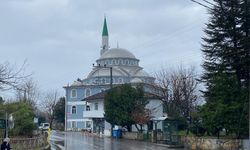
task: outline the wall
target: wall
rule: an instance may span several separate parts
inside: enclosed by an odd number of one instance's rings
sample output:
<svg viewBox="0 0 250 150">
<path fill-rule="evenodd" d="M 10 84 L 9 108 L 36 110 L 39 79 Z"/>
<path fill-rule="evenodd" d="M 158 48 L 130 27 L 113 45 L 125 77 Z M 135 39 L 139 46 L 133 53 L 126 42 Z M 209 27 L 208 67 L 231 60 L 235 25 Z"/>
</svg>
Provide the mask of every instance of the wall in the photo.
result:
<svg viewBox="0 0 250 150">
<path fill-rule="evenodd" d="M 219 139 L 209 138 L 191 137 L 182 137 L 183 143 L 184 141 L 185 148 L 193 150 L 249 150 L 246 146 L 242 147 L 244 146 L 242 145 L 247 145 L 243 143 L 248 141 L 244 140 L 246 141 L 239 139 Z"/>
<path fill-rule="evenodd" d="M 143 133 L 133 132 L 122 132 L 122 138 L 126 139 L 135 140 L 143 140 Z"/>
</svg>

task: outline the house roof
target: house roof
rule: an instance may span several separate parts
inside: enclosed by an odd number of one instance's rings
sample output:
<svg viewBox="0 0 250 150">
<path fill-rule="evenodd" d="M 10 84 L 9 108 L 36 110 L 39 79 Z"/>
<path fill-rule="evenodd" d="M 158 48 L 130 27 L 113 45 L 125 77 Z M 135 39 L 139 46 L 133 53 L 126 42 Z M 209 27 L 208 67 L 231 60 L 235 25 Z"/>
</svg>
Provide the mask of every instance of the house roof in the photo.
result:
<svg viewBox="0 0 250 150">
<path fill-rule="evenodd" d="M 107 89 L 106 91 L 103 91 L 99 93 L 93 95 L 83 99 L 82 101 L 90 101 L 104 99 L 107 93 Z M 161 97 L 155 94 L 147 92 L 144 93 L 144 94 L 147 99 L 160 99 Z"/>
</svg>

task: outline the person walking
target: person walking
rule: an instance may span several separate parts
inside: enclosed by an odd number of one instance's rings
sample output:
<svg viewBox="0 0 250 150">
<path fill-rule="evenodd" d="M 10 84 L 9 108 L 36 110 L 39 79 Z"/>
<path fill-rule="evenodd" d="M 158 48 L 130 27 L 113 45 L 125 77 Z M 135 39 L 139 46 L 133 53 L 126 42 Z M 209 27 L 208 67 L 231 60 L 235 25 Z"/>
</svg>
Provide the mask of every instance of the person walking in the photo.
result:
<svg viewBox="0 0 250 150">
<path fill-rule="evenodd" d="M 1 150 L 10 150 L 11 148 L 10 147 L 10 143 L 9 145 L 10 139 L 9 138 L 5 138 L 3 141 L 3 143 L 1 145 Z"/>
</svg>

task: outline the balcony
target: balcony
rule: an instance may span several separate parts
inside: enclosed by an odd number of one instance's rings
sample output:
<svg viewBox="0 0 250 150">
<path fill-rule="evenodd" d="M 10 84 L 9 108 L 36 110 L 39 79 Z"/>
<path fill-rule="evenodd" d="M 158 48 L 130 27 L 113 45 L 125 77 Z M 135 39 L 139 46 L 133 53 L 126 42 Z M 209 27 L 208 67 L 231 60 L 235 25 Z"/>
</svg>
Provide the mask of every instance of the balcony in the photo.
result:
<svg viewBox="0 0 250 150">
<path fill-rule="evenodd" d="M 94 111 L 83 111 L 83 118 L 104 118 L 104 111 L 96 111 L 92 110 Z"/>
</svg>

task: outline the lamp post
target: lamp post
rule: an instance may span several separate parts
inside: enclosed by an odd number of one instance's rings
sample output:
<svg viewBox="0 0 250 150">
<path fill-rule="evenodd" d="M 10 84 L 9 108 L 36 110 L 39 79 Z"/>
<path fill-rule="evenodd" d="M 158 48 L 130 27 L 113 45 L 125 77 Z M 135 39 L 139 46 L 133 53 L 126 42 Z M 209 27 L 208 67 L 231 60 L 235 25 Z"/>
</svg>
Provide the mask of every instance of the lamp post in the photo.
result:
<svg viewBox="0 0 250 150">
<path fill-rule="evenodd" d="M 109 68 L 110 70 L 110 89 L 114 88 L 113 87 L 113 80 L 112 77 L 113 79 L 112 72 L 112 67 L 111 66 L 107 66 L 105 63 L 103 66 L 99 64 L 98 64 L 96 67 L 94 63 L 93 66 L 93 67 L 98 68 Z M 111 125 L 111 138 L 113 134 L 113 125 Z"/>
<path fill-rule="evenodd" d="M 5 125 L 5 138 L 9 137 L 8 136 L 8 113 L 6 111 L 5 118 L 6 118 Z"/>
</svg>

